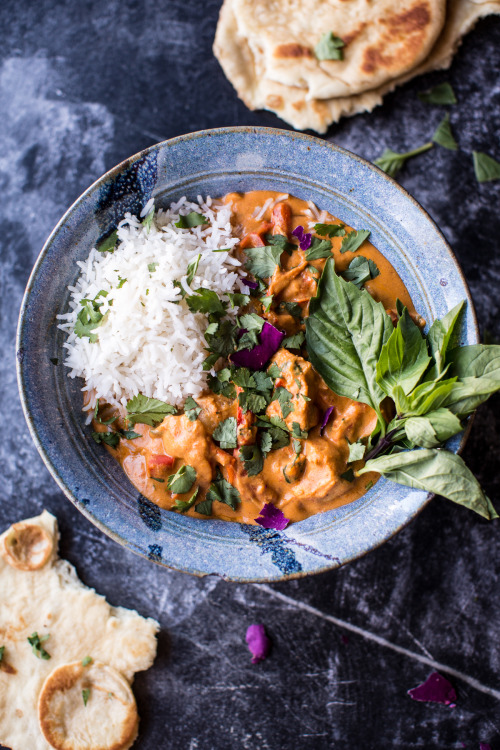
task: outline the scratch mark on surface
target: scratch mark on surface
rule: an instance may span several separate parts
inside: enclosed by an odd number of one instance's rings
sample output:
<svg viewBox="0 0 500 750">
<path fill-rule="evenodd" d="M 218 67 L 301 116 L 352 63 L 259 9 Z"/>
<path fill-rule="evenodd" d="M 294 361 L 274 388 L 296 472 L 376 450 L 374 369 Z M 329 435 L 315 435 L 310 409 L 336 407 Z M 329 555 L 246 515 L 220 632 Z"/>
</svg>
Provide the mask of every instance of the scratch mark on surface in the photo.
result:
<svg viewBox="0 0 500 750">
<path fill-rule="evenodd" d="M 399 627 L 407 633 L 407 634 L 413 641 L 429 659 L 433 659 L 432 655 L 426 648 L 406 626 L 398 619 L 391 613 L 388 614 L 394 622 L 396 622 Z"/>
<path fill-rule="evenodd" d="M 500 690 L 484 685 L 475 678 L 449 666 L 436 661 L 428 656 L 413 652 L 371 632 L 349 622 L 325 613 L 306 603 L 294 599 L 273 589 L 266 584 L 250 584 L 257 589 L 266 593 L 270 596 L 283 602 L 296 609 L 302 610 L 316 617 L 323 619 L 360 636 L 365 639 L 385 648 L 389 649 L 408 658 L 426 665 L 439 672 L 444 672 L 466 683 L 475 689 L 500 701 Z"/>
</svg>

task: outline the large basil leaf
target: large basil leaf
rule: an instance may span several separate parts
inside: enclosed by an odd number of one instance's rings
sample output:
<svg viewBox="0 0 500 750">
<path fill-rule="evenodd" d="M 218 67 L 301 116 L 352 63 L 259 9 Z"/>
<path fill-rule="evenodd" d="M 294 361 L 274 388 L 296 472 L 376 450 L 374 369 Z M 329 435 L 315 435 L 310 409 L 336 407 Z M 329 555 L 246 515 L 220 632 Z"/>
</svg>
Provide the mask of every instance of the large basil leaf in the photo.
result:
<svg viewBox="0 0 500 750">
<path fill-rule="evenodd" d="M 465 416 L 473 412 L 478 406 L 486 401 L 500 386 L 499 382 L 486 377 L 480 378 L 472 377 L 468 377 L 455 383 L 442 404 L 455 414 Z"/>
<path fill-rule="evenodd" d="M 480 344 L 455 348 L 449 353 L 448 360 L 450 363 L 450 375 L 455 376 L 461 379 L 472 377 L 481 378 L 485 378 L 496 381 L 500 389 L 500 345 L 489 345 Z"/>
<path fill-rule="evenodd" d="M 409 440 L 416 445 L 426 448 L 432 448 L 437 447 L 453 436 L 462 431 L 462 426 L 457 416 L 447 409 L 441 408 L 424 416 L 416 417 L 411 417 L 405 421 L 405 431 Z"/>
<path fill-rule="evenodd" d="M 446 354 L 450 344 L 456 344 L 455 340 L 458 329 L 457 324 L 465 305 L 465 301 L 461 301 L 440 320 L 434 321 L 427 335 L 427 340 L 429 344 L 430 352 L 434 359 L 435 364 L 427 379 L 433 380 L 439 377 L 443 372 L 445 368 Z"/>
<path fill-rule="evenodd" d="M 382 348 L 376 368 L 377 382 L 387 395 L 392 396 L 395 387 L 400 386 L 405 394 L 409 394 L 417 384 L 427 368 L 431 360 L 427 352 L 427 345 L 418 327 L 411 318 L 405 307 L 397 325 Z"/>
<path fill-rule="evenodd" d="M 426 382 L 418 385 L 407 397 L 400 386 L 396 386 L 393 391 L 393 396 L 398 414 L 403 414 L 406 416 L 420 416 L 425 414 L 430 411 L 434 411 L 446 404 L 446 400 L 453 389 L 456 379 L 454 378 L 440 381 Z"/>
<path fill-rule="evenodd" d="M 247 257 L 245 264 L 246 269 L 255 276 L 259 278 L 267 278 L 272 276 L 276 268 L 280 264 L 280 260 L 283 249 L 278 245 L 268 245 L 266 246 L 245 249 L 245 253 Z"/>
<path fill-rule="evenodd" d="M 376 302 L 367 291 L 360 289 L 335 274 L 333 258 L 327 260 L 319 284 L 317 296 L 310 301 L 309 315 L 306 321 L 306 340 L 310 361 L 332 390 L 342 396 L 351 398 L 369 405 L 377 412 L 380 427 L 384 428 L 385 424 L 379 408 L 385 394 L 376 381 L 376 368 L 381 349 L 388 339 L 393 329 L 392 323 L 382 304 Z"/>
<path fill-rule="evenodd" d="M 489 520 L 499 517 L 489 499 L 484 493 L 476 479 L 459 456 L 445 450 L 433 449 L 420 449 L 412 451 L 407 451 L 384 456 L 367 461 L 363 469 L 357 471 L 358 476 L 369 471 L 375 471 L 400 484 L 438 494 L 472 510 Z"/>
</svg>

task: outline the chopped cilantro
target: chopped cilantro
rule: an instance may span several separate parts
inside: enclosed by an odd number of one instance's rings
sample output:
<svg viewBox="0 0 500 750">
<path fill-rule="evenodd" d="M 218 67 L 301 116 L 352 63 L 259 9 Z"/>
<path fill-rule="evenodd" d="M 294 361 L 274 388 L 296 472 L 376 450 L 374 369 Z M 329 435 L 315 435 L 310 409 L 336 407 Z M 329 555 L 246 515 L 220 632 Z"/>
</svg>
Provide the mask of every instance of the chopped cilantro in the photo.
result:
<svg viewBox="0 0 500 750">
<path fill-rule="evenodd" d="M 100 308 L 104 300 L 98 301 L 99 296 L 107 296 L 107 292 L 101 290 L 93 300 L 83 299 L 80 302 L 82 309 L 78 314 L 74 330 L 76 336 L 80 338 L 88 337 L 91 343 L 95 343 L 99 337 L 95 334 L 91 332 L 104 322 L 104 315 L 100 312 Z"/>
<path fill-rule="evenodd" d="M 267 391 L 271 391 L 273 387 L 273 382 L 271 378 L 267 373 L 259 371 L 255 371 L 253 374 L 253 378 L 255 383 L 256 390 L 263 392 Z"/>
<path fill-rule="evenodd" d="M 343 224 L 331 224 L 317 223 L 314 227 L 314 231 L 321 236 L 327 236 L 331 238 L 337 236 L 344 236 L 346 232 Z"/>
<path fill-rule="evenodd" d="M 225 305 L 219 298 L 215 291 L 203 288 L 197 288 L 193 294 L 186 297 L 186 302 L 191 312 L 199 312 L 212 315 L 221 316 L 225 314 Z"/>
<path fill-rule="evenodd" d="M 179 220 L 174 224 L 178 228 L 185 228 L 190 229 L 194 227 L 209 223 L 205 216 L 199 213 L 193 211 L 188 213 L 187 215 L 179 215 Z"/>
<path fill-rule="evenodd" d="M 90 688 L 83 688 L 82 691 L 82 697 L 84 705 L 85 706 L 86 706 L 90 695 Z"/>
<path fill-rule="evenodd" d="M 91 664 L 93 660 L 91 656 L 85 656 L 82 660 L 81 664 L 82 664 L 83 667 L 85 667 Z"/>
<path fill-rule="evenodd" d="M 213 439 L 217 441 L 222 449 L 233 449 L 237 447 L 237 425 L 235 417 L 229 417 L 217 425 L 217 426 L 212 435 Z"/>
<path fill-rule="evenodd" d="M 191 465 L 183 464 L 176 473 L 169 476 L 167 482 L 167 487 L 170 492 L 177 494 L 183 494 L 190 491 L 196 479 L 196 471 Z"/>
<path fill-rule="evenodd" d="M 121 432 L 124 437 L 129 440 L 131 440 L 136 439 L 141 437 L 141 434 L 136 432 L 133 430 L 122 430 Z"/>
<path fill-rule="evenodd" d="M 360 230 L 358 231 L 354 230 L 347 234 L 342 241 L 340 252 L 343 253 L 348 252 L 346 251 L 354 252 L 359 249 L 363 242 L 367 239 L 370 234 L 370 230 Z"/>
<path fill-rule="evenodd" d="M 92 431 L 92 438 L 95 443 L 99 444 L 103 443 L 114 448 L 118 446 L 120 439 L 119 433 L 115 432 L 102 432 Z"/>
<path fill-rule="evenodd" d="M 231 308 L 240 307 L 244 307 L 248 305 L 250 301 L 250 296 L 245 294 L 239 293 L 233 293 L 227 292 L 226 294 L 230 301 Z"/>
<path fill-rule="evenodd" d="M 192 282 L 197 271 L 198 267 L 201 257 L 201 253 L 199 253 L 194 260 L 189 263 L 187 269 L 187 275 L 186 282 L 189 287 Z"/>
<path fill-rule="evenodd" d="M 277 400 L 281 408 L 282 416 L 284 420 L 294 409 L 291 401 L 292 397 L 292 393 L 285 388 L 280 386 L 276 389 L 274 394 L 272 400 Z"/>
<path fill-rule="evenodd" d="M 39 636 L 37 632 L 35 632 L 27 638 L 28 641 L 32 647 L 33 652 L 37 658 L 47 660 L 51 658 L 50 654 L 42 647 L 42 643 L 48 640 L 50 636 L 50 634 Z"/>
<path fill-rule="evenodd" d="M 99 243 L 96 247 L 97 251 L 102 253 L 107 252 L 113 252 L 116 246 L 118 239 L 118 231 L 114 230 L 110 235 Z"/>
<path fill-rule="evenodd" d="M 317 237 L 313 237 L 309 249 L 305 251 L 305 258 L 309 261 L 325 258 L 331 257 L 331 252 L 332 244 L 330 240 L 326 239 L 321 240 Z"/>
<path fill-rule="evenodd" d="M 259 344 L 258 334 L 261 333 L 265 320 L 255 313 L 249 313 L 241 316 L 240 321 L 241 326 L 245 331 L 239 340 L 237 351 L 244 349 L 250 349 Z"/>
<path fill-rule="evenodd" d="M 216 478 L 212 483 L 207 493 L 206 498 L 209 502 L 218 501 L 223 503 L 235 510 L 238 504 L 241 500 L 240 494 L 237 488 L 230 484 L 222 475 L 218 470 Z"/>
<path fill-rule="evenodd" d="M 199 487 L 196 487 L 195 491 L 191 497 L 188 501 L 182 501 L 178 499 L 175 500 L 175 504 L 170 508 L 171 511 L 175 511 L 183 513 L 190 509 L 194 504 L 198 495 L 199 491 Z"/>
<path fill-rule="evenodd" d="M 198 503 L 195 507 L 195 511 L 199 513 L 207 516 L 212 514 L 212 500 L 205 500 L 205 501 Z"/>
<path fill-rule="evenodd" d="M 347 269 L 341 274 L 347 281 L 351 281 L 353 283 L 359 288 L 361 288 L 365 282 L 374 278 L 380 274 L 380 272 L 373 260 L 360 255 L 355 257 L 350 263 Z"/>
<path fill-rule="evenodd" d="M 266 246 L 254 248 L 246 248 L 245 253 L 247 257 L 245 268 L 256 277 L 261 278 L 267 278 L 273 275 L 276 268 L 280 263 L 280 259 L 282 251 L 279 245 L 266 245 Z"/>
<path fill-rule="evenodd" d="M 147 397 L 141 394 L 139 394 L 127 402 L 127 422 L 132 426 L 138 423 L 146 424 L 152 427 L 154 427 L 161 423 L 167 414 L 177 414 L 177 409 L 169 404 L 159 400 Z"/>
<path fill-rule="evenodd" d="M 297 438 L 303 439 L 307 439 L 308 435 L 308 432 L 300 428 L 300 424 L 297 422 L 292 422 L 292 435 Z"/>
<path fill-rule="evenodd" d="M 274 245 L 279 247 L 282 253 L 284 251 L 291 255 L 296 246 L 287 240 L 289 239 L 283 235 L 273 235 L 269 233 L 265 235 L 265 240 L 268 245 Z"/>
<path fill-rule="evenodd" d="M 123 278 L 119 276 L 118 279 L 118 283 L 117 287 L 118 289 L 122 288 L 125 283 L 127 282 L 127 278 Z"/>
<path fill-rule="evenodd" d="M 314 53 L 317 59 L 321 61 L 326 60 L 336 60 L 340 61 L 344 59 L 343 52 L 343 48 L 345 44 L 343 40 L 330 31 L 323 34 L 314 48 Z"/>
<path fill-rule="evenodd" d="M 160 483 L 164 483 L 166 481 L 162 478 L 154 477 L 155 476 L 150 476 L 150 479 L 156 482 Z"/>
<path fill-rule="evenodd" d="M 289 302 L 285 301 L 280 303 L 279 308 L 280 312 L 284 310 L 293 317 L 297 319 L 302 319 L 303 314 L 303 310 L 300 304 L 296 302 Z"/>
<path fill-rule="evenodd" d="M 195 421 L 200 413 L 201 413 L 202 409 L 192 397 L 188 396 L 185 402 L 184 407 L 184 411 L 190 421 Z"/>
<path fill-rule="evenodd" d="M 295 334 L 284 339 L 282 343 L 282 347 L 288 349 L 300 349 L 305 339 L 305 335 L 303 331 L 299 331 L 299 332 Z"/>
<path fill-rule="evenodd" d="M 281 373 L 281 369 L 276 363 L 272 363 L 268 368 L 267 372 L 270 377 L 274 379 L 280 377 Z"/>
<path fill-rule="evenodd" d="M 348 463 L 350 463 L 362 459 L 364 455 L 366 450 L 366 446 L 362 442 L 358 441 L 359 442 L 353 443 L 354 444 L 349 443 L 349 452 Z"/>
<path fill-rule="evenodd" d="M 260 448 L 256 445 L 246 445 L 248 446 L 243 446 L 239 449 L 239 453 L 244 465 L 245 470 L 249 476 L 254 476 L 260 473 L 263 468 L 263 456 Z"/>
<path fill-rule="evenodd" d="M 0 646 L 0 663 L 2 662 L 5 649 L 5 648 L 4 644 L 3 646 Z"/>
<path fill-rule="evenodd" d="M 262 297 L 261 296 L 260 301 L 263 307 L 263 309 L 265 313 L 269 312 L 271 305 L 273 301 L 273 295 L 266 295 Z"/>
<path fill-rule="evenodd" d="M 218 372 L 216 376 L 208 375 L 208 386 L 213 393 L 222 395 L 228 398 L 234 399 L 236 395 L 235 387 L 229 379 L 230 377 L 230 372 L 228 368 L 225 368 Z"/>
<path fill-rule="evenodd" d="M 260 448 L 262 453 L 265 458 L 271 450 L 273 446 L 273 441 L 272 437 L 270 433 L 266 431 L 260 433 Z"/>
<path fill-rule="evenodd" d="M 293 448 L 296 455 L 299 455 L 302 451 L 302 444 L 299 440 L 294 438 L 292 441 Z"/>
<path fill-rule="evenodd" d="M 156 269 L 159 264 L 158 262 L 153 262 L 148 264 L 148 269 L 150 273 L 151 273 L 155 272 Z"/>
<path fill-rule="evenodd" d="M 142 222 L 142 225 L 147 231 L 148 234 L 150 230 L 153 223 L 154 218 L 155 214 L 155 210 L 154 206 L 153 206 L 148 213 L 144 218 Z"/>
</svg>

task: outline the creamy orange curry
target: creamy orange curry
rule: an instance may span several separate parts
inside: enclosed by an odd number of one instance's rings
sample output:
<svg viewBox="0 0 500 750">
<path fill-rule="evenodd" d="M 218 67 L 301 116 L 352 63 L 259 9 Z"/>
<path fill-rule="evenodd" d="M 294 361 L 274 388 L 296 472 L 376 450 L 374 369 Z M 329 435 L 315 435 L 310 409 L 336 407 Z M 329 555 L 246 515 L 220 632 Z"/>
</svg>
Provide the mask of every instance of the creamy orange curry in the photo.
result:
<svg viewBox="0 0 500 750">
<path fill-rule="evenodd" d="M 362 460 L 349 463 L 349 446 L 369 436 L 376 425 L 376 414 L 369 406 L 337 395 L 330 390 L 308 360 L 305 345 L 299 343 L 299 347 L 280 348 L 263 369 L 270 388 L 265 409 L 260 416 L 251 410 L 243 386 L 226 379 L 222 387 L 209 389 L 196 399 L 196 411 L 168 415 L 155 427 L 136 423 L 133 429 L 140 437 L 121 440 L 115 448 L 107 446 L 137 489 L 154 503 L 165 509 L 180 510 L 197 519 L 212 518 L 254 524 L 264 504 L 271 503 L 282 511 L 288 520 L 297 521 L 353 501 L 366 492 L 378 478 L 378 473 L 355 477 L 353 470 L 364 465 Z M 259 219 L 253 218 L 270 197 L 274 202 L 279 195 L 265 190 L 225 195 L 224 202 L 232 204 L 234 233 L 241 239 L 235 254 L 244 261 L 246 248 L 256 248 L 270 243 L 269 235 L 284 237 L 293 245 L 281 254 L 280 263 L 259 294 L 251 297 L 248 308 L 291 337 L 303 330 L 310 299 L 316 295 L 318 282 L 327 259 L 308 260 L 291 231 L 300 226 L 310 233 L 311 211 L 307 203 L 294 197 L 279 201 Z M 380 274 L 364 283 L 364 288 L 392 314 L 398 299 L 418 318 L 405 285 L 389 262 L 366 239 L 358 252 L 339 252 L 344 236 L 332 236 L 331 243 L 337 273 L 343 273 L 355 256 L 361 255 L 374 262 Z M 179 494 L 168 490 L 169 478 L 185 465 L 195 469 L 196 479 L 189 491 Z M 264 450 L 259 430 L 266 422 L 280 424 L 288 444 Z M 208 491 L 216 478 L 223 479 L 237 490 L 235 508 L 217 499 Z M 228 449 L 216 429 L 231 417 L 236 421 L 236 446 Z M 94 424 L 95 431 L 106 431 L 105 420 L 111 413 L 110 407 L 103 405 Z M 258 440 L 262 450 L 260 471 L 247 459 Z M 321 218 L 324 224 L 341 224 L 337 219 L 324 213 Z M 325 415 L 332 406 L 327 423 L 322 430 Z M 196 491 L 196 503 L 186 507 Z M 120 416 L 115 424 L 126 427 Z M 212 502 L 203 504 L 208 492 Z"/>
</svg>

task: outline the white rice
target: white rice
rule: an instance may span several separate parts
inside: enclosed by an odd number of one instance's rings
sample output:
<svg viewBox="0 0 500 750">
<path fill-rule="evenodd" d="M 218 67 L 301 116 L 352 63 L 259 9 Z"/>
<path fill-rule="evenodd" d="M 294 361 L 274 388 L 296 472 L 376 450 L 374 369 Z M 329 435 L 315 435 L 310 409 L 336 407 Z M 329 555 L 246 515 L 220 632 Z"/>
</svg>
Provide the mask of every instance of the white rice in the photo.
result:
<svg viewBox="0 0 500 750">
<path fill-rule="evenodd" d="M 224 300 L 227 292 L 247 292 L 239 261 L 228 252 L 212 252 L 219 248 L 233 248 L 239 239 L 232 234 L 231 207 L 198 197 L 198 203 L 190 203 L 184 198 L 157 214 L 149 232 L 136 217 L 127 214 L 118 227 L 120 243 L 113 253 L 100 253 L 93 247 L 87 260 L 79 263 L 81 273 L 74 287 L 70 287 L 70 311 L 58 316 L 62 323 L 58 326 L 69 335 L 64 345 L 67 355 L 64 363 L 70 370 L 68 376 L 85 378 L 83 390 L 89 393 L 89 410 L 100 399 L 121 408 L 138 393 L 180 406 L 189 395 L 196 397 L 205 389 L 207 373 L 201 368 L 206 357 L 204 333 L 208 324 L 207 315 L 191 312 L 173 282 L 177 279 L 188 294 L 200 287 L 212 289 Z M 93 300 L 101 290 L 107 292 L 99 311 L 106 316 L 103 323 L 92 331 L 99 337 L 95 343 L 75 335 L 74 329 L 83 299 Z M 190 229 L 180 229 L 174 226 L 180 214 L 185 215 L 192 211 L 202 213 L 210 223 Z M 190 289 L 186 281 L 187 265 L 200 254 L 200 261 Z M 154 204 L 150 200 L 141 213 L 144 217 Z M 147 266 L 153 263 L 158 264 L 152 273 Z M 119 279 L 127 279 L 119 289 Z M 234 316 L 238 311 L 237 307 L 229 313 Z"/>
</svg>

